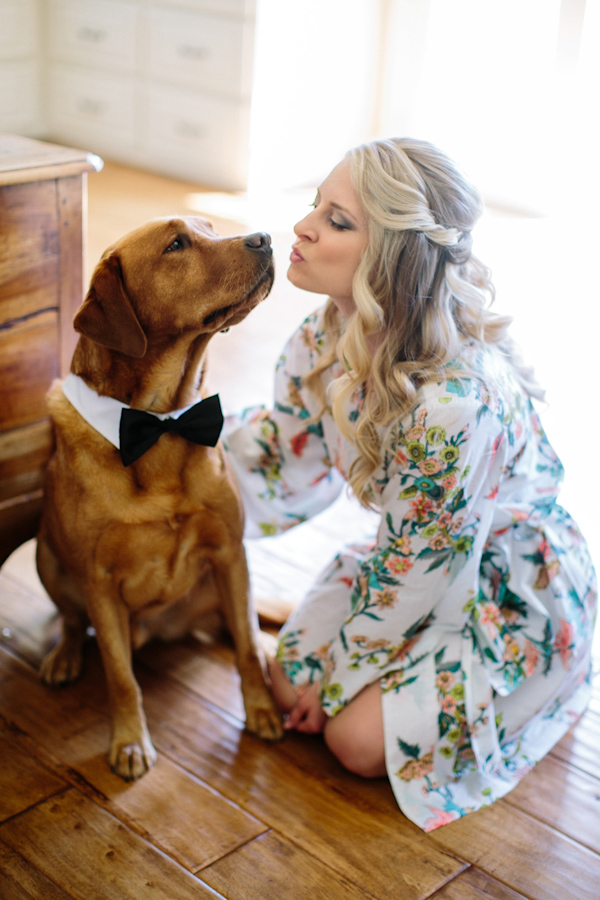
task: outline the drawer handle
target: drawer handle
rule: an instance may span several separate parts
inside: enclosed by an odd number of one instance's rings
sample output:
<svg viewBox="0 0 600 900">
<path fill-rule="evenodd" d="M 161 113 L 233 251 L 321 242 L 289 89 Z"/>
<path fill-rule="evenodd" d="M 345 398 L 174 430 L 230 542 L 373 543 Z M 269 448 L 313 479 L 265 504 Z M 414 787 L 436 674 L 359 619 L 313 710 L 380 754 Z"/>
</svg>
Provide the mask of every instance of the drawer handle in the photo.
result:
<svg viewBox="0 0 600 900">
<path fill-rule="evenodd" d="M 77 32 L 77 37 L 82 40 L 92 43 L 98 44 L 105 40 L 107 36 L 107 31 L 87 26 L 82 26 Z"/>
<path fill-rule="evenodd" d="M 106 104 L 101 101 L 97 101 L 93 99 L 84 97 L 79 100 L 77 104 L 77 108 L 80 113 L 95 116 L 101 116 L 106 110 Z"/>
<path fill-rule="evenodd" d="M 207 133 L 207 129 L 202 126 L 200 126 L 183 120 L 175 124 L 174 131 L 177 136 L 187 139 L 197 139 L 204 138 Z"/>
<path fill-rule="evenodd" d="M 177 55 L 185 59 L 197 61 L 204 60 L 209 54 L 208 48 L 194 45 L 184 44 L 177 47 Z"/>
</svg>

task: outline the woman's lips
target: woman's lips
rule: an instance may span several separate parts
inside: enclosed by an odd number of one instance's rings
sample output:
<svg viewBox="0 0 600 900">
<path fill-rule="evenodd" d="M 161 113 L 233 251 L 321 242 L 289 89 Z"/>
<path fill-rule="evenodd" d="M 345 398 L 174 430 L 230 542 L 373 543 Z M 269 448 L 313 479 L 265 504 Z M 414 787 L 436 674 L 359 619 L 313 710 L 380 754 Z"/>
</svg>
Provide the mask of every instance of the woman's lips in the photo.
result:
<svg viewBox="0 0 600 900">
<path fill-rule="evenodd" d="M 290 258 L 291 263 L 298 263 L 304 261 L 304 259 L 297 249 L 293 246 Z"/>
</svg>

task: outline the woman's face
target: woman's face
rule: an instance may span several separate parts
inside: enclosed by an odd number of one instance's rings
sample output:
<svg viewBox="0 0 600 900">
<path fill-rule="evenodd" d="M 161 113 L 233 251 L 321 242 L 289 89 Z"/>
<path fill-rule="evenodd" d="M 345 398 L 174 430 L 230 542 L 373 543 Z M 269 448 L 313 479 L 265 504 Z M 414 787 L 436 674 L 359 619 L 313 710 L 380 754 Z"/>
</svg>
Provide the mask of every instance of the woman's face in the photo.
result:
<svg viewBox="0 0 600 900">
<path fill-rule="evenodd" d="M 329 175 L 318 190 L 313 210 L 294 227 L 297 238 L 292 250 L 288 278 L 295 286 L 308 291 L 328 295 L 344 316 L 349 316 L 355 308 L 352 292 L 353 277 L 368 242 L 368 229 L 367 218 L 351 182 L 349 161 L 343 161 Z"/>
</svg>

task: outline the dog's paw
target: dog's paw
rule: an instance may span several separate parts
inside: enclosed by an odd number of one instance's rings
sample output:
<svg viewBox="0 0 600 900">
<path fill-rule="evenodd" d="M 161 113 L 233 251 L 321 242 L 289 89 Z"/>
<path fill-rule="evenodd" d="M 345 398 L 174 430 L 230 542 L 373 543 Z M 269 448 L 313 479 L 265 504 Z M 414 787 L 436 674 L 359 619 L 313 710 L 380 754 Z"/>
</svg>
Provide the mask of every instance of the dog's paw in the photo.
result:
<svg viewBox="0 0 600 900">
<path fill-rule="evenodd" d="M 269 696 L 269 698 L 261 703 L 251 702 L 246 702 L 245 706 L 246 710 L 246 729 L 264 740 L 271 741 L 276 741 L 281 739 L 284 734 L 282 716 Z"/>
<path fill-rule="evenodd" d="M 40 669 L 41 678 L 47 684 L 54 687 L 59 687 L 77 680 L 81 674 L 82 666 L 82 654 L 79 649 L 67 648 L 59 643 L 42 661 Z"/>
<path fill-rule="evenodd" d="M 109 762 L 112 772 L 118 775 L 126 781 L 133 781 L 138 779 L 151 769 L 157 760 L 157 754 L 148 736 L 140 742 L 133 742 L 125 744 L 113 740 L 109 754 Z"/>
</svg>

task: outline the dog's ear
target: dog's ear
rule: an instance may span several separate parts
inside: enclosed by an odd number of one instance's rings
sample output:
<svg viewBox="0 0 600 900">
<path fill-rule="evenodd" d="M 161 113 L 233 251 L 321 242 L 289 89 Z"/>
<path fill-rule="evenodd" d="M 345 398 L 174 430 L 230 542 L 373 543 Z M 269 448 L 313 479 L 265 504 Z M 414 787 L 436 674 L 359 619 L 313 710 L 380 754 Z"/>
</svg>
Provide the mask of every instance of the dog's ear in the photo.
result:
<svg viewBox="0 0 600 900">
<path fill-rule="evenodd" d="M 120 259 L 115 255 L 111 255 L 99 262 L 94 272 L 89 290 L 83 304 L 75 315 L 73 323 L 75 330 L 97 343 L 136 358 L 144 357 L 147 349 L 147 340 L 125 289 Z"/>
</svg>

